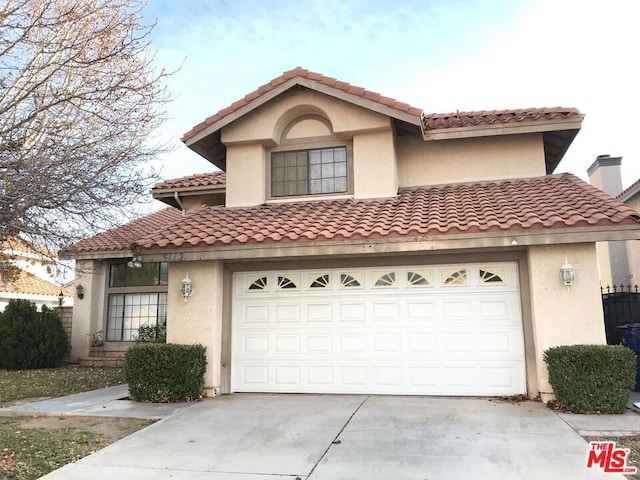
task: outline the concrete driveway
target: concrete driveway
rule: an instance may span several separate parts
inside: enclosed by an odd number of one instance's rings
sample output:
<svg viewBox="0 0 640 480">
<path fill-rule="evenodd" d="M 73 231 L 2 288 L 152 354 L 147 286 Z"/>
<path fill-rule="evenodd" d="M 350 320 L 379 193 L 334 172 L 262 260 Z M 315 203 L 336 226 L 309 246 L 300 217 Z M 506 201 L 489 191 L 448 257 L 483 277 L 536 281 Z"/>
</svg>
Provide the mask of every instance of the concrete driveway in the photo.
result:
<svg viewBox="0 0 640 480">
<path fill-rule="evenodd" d="M 560 417 L 540 403 L 530 402 L 511 404 L 482 399 L 458 399 L 419 397 L 373 396 L 235 394 L 206 400 L 192 405 L 90 456 L 43 477 L 48 480 L 183 479 L 275 480 L 280 479 L 343 480 L 382 479 L 386 480 L 517 479 L 624 479 L 620 476 L 585 469 L 588 444 Z"/>
</svg>

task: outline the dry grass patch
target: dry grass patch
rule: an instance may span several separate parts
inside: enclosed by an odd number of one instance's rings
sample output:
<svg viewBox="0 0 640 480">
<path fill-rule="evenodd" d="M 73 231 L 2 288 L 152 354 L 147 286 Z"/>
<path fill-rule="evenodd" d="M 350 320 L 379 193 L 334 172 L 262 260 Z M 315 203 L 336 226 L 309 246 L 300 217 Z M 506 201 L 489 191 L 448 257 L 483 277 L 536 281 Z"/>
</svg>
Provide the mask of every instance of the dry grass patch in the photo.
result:
<svg viewBox="0 0 640 480">
<path fill-rule="evenodd" d="M 9 405 L 19 401 L 48 398 L 54 398 L 126 383 L 124 368 L 92 367 L 81 367 L 74 365 L 70 365 L 62 367 L 49 369 L 19 370 L 15 371 L 5 370 L 0 370 L 0 407 Z"/>
</svg>

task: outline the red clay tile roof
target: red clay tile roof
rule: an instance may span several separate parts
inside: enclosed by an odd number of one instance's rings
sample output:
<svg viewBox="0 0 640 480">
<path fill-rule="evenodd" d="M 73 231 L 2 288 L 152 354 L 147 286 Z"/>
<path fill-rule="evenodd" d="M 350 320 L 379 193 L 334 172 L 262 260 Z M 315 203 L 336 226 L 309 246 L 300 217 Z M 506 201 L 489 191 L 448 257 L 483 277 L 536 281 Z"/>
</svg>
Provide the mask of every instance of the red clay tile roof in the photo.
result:
<svg viewBox="0 0 640 480">
<path fill-rule="evenodd" d="M 226 184 L 226 173 L 221 171 L 214 172 L 211 172 L 198 174 L 172 179 L 157 183 L 153 188 L 152 191 L 157 190 L 174 189 L 200 187 L 206 187 Z"/>
<path fill-rule="evenodd" d="M 444 129 L 484 125 L 531 122 L 552 120 L 556 118 L 560 118 L 564 119 L 572 117 L 576 117 L 576 119 L 582 119 L 583 115 L 575 108 L 552 107 L 554 108 L 535 108 L 512 110 L 503 110 L 460 112 L 456 112 L 443 114 L 435 113 L 422 115 L 422 124 L 424 130 Z"/>
<path fill-rule="evenodd" d="M 62 252 L 66 255 L 72 255 L 76 253 L 98 251 L 116 251 L 131 250 L 133 244 L 140 238 L 152 232 L 161 231 L 183 218 L 181 211 L 174 208 L 165 208 L 158 211 L 121 226 L 99 234 L 76 243 L 67 248 Z"/>
<path fill-rule="evenodd" d="M 561 174 L 532 178 L 489 182 L 431 186 L 402 190 L 397 197 L 369 200 L 342 200 L 271 204 L 242 208 L 231 208 L 204 206 L 179 220 L 167 228 L 148 231 L 149 235 L 138 239 L 137 244 L 144 249 L 175 247 L 215 246 L 310 241 L 370 239 L 422 235 L 448 235 L 490 232 L 518 232 L 575 227 L 599 227 L 640 224 L 638 213 L 571 174 Z"/>
<path fill-rule="evenodd" d="M 324 85 L 338 89 L 349 94 L 352 94 L 370 100 L 411 115 L 419 116 L 422 114 L 422 110 L 392 98 L 343 82 L 331 77 L 324 76 L 323 74 L 310 71 L 301 67 L 297 67 L 286 72 L 237 101 L 213 115 L 209 117 L 203 122 L 195 126 L 183 135 L 182 141 L 186 141 L 212 124 L 250 103 L 279 85 L 293 78 L 298 77 L 309 79 Z"/>
<path fill-rule="evenodd" d="M 71 292 L 55 284 L 46 281 L 26 271 L 16 268 L 10 272 L 8 281 L 0 280 L 0 291 L 10 293 L 18 294 L 41 295 L 57 297 L 61 291 L 65 297 L 73 297 Z"/>
<path fill-rule="evenodd" d="M 640 186 L 640 179 L 639 179 L 626 189 L 616 196 L 616 198 L 620 200 L 631 193 L 635 190 L 637 190 Z"/>
</svg>

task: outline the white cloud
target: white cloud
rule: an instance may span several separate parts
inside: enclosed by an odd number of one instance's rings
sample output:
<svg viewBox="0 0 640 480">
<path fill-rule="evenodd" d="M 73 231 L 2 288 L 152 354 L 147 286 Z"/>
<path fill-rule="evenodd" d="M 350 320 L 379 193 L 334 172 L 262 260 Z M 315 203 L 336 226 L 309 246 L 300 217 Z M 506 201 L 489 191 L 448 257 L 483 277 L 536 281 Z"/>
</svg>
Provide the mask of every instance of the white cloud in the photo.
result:
<svg viewBox="0 0 640 480">
<path fill-rule="evenodd" d="M 174 67 L 187 58 L 182 70 L 171 80 L 170 88 L 179 96 L 170 111 L 175 119 L 166 126 L 167 135 L 178 139 L 186 130 L 283 72 L 298 65 L 395 97 L 431 112 L 463 110 L 553 106 L 575 106 L 587 115 L 582 130 L 559 168 L 585 177 L 585 170 L 599 153 L 622 154 L 625 185 L 640 177 L 640 149 L 635 141 L 635 111 L 640 111 L 639 78 L 636 67 L 639 43 L 635 24 L 640 16 L 640 1 L 609 1 L 545 0 L 524 2 L 468 1 L 447 2 L 299 1 L 205 1 L 175 2 L 151 0 L 149 14 L 160 20 L 153 38 L 163 64 Z M 185 175 L 210 169 L 210 165 L 183 146 L 165 158 L 165 177 Z"/>
</svg>

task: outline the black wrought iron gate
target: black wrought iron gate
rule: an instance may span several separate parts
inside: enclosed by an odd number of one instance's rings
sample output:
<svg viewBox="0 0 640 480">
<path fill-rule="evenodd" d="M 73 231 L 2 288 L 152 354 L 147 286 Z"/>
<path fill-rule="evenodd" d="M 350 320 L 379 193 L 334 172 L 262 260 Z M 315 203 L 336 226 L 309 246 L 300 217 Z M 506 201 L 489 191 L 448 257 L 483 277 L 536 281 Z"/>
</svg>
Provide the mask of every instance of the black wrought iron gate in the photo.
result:
<svg viewBox="0 0 640 480">
<path fill-rule="evenodd" d="M 638 285 L 634 287 L 630 286 L 618 286 L 601 288 L 604 314 L 604 318 L 607 343 L 611 345 L 622 343 L 623 331 L 617 327 L 632 323 L 640 323 L 640 295 Z"/>
</svg>

